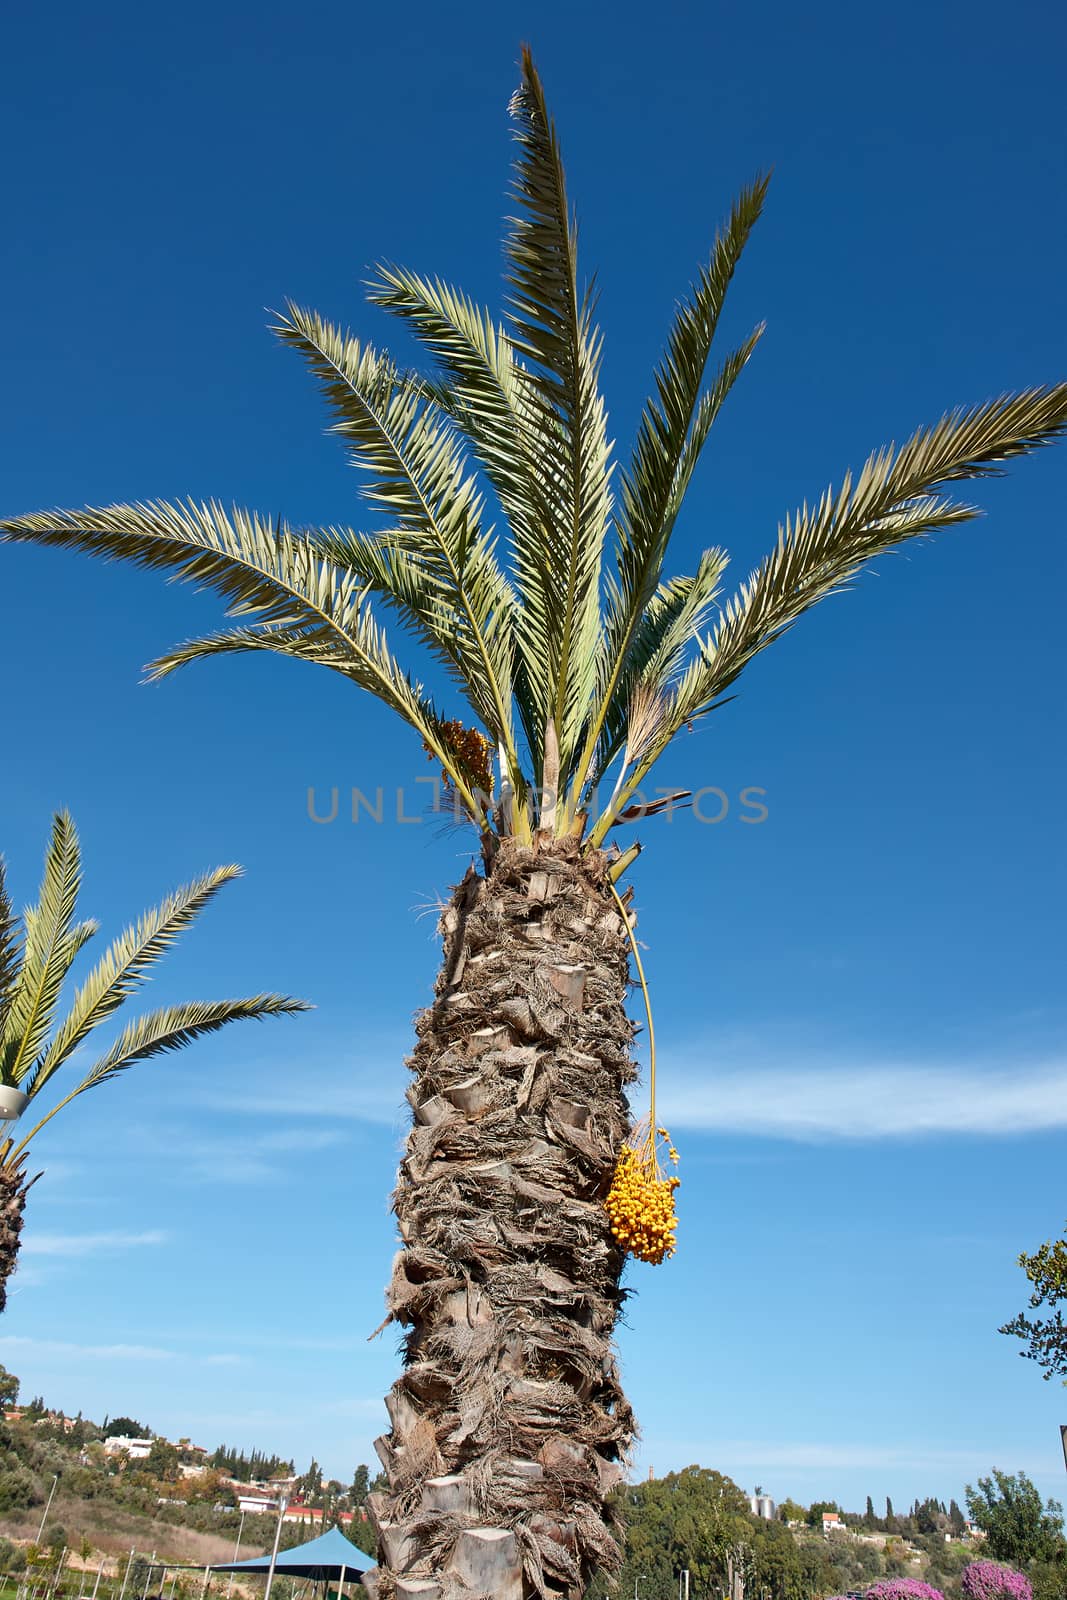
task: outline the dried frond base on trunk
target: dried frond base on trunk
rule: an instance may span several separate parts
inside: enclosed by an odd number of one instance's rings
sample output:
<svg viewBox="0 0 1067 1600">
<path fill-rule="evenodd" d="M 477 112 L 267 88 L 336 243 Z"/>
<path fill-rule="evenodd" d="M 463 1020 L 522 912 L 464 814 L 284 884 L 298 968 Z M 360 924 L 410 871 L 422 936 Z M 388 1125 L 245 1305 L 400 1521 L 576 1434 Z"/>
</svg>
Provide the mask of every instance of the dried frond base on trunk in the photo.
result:
<svg viewBox="0 0 1067 1600">
<path fill-rule="evenodd" d="M 604 1498 L 621 1477 L 620 1461 L 632 1438 L 633 1418 L 619 1385 L 611 1338 L 620 1306 L 622 1260 L 603 1205 L 630 1120 L 623 1087 L 636 1075 L 629 1051 L 634 1029 L 624 1009 L 629 980 L 626 926 L 606 886 L 604 857 L 558 841 L 537 850 L 504 842 L 481 875 L 471 869 L 443 914 L 444 964 L 433 1006 L 420 1017 L 409 1098 L 415 1115 L 394 1198 L 402 1244 L 387 1299 L 391 1317 L 406 1326 L 405 1369 L 387 1400 L 393 1430 L 376 1445 L 391 1487 L 370 1504 L 379 1527 L 381 1564 L 371 1580 L 379 1595 L 406 1600 L 526 1600 L 530 1595 L 580 1597 L 594 1571 L 614 1570 L 619 1556 Z"/>
<path fill-rule="evenodd" d="M 7 1285 L 16 1268 L 28 1186 L 23 1168 L 19 1165 L 0 1167 L 0 1313 L 6 1308 Z"/>
</svg>

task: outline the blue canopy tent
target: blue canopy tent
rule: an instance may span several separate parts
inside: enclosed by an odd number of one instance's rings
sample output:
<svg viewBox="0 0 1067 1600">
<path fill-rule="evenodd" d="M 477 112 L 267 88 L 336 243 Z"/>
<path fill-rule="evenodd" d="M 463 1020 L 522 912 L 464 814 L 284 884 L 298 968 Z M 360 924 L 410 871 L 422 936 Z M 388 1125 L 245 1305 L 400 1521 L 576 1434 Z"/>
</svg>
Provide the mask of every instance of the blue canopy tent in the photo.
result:
<svg viewBox="0 0 1067 1600">
<path fill-rule="evenodd" d="M 335 1527 L 324 1534 L 298 1546 L 278 1552 L 273 1562 L 273 1575 L 282 1575 L 325 1584 L 336 1583 L 338 1600 L 345 1581 L 361 1583 L 363 1574 L 370 1569 L 370 1560 Z M 167 1571 L 204 1570 L 204 1596 L 213 1573 L 261 1575 L 268 1577 L 268 1597 L 273 1560 L 270 1555 L 245 1560 L 193 1568 L 180 1564 L 150 1562 L 142 1600 L 161 1600 Z M 149 1597 L 148 1590 L 152 1574 L 159 1572 L 159 1596 Z M 137 1600 L 131 1592 L 130 1600 Z"/>
<path fill-rule="evenodd" d="M 279 1552 L 273 1565 L 275 1574 L 321 1581 L 342 1581 L 345 1576 L 356 1578 L 369 1569 L 372 1563 L 368 1557 L 353 1544 L 336 1527 L 305 1543 Z M 227 1564 L 213 1564 L 211 1571 L 267 1575 L 271 1566 L 270 1555 Z"/>
</svg>

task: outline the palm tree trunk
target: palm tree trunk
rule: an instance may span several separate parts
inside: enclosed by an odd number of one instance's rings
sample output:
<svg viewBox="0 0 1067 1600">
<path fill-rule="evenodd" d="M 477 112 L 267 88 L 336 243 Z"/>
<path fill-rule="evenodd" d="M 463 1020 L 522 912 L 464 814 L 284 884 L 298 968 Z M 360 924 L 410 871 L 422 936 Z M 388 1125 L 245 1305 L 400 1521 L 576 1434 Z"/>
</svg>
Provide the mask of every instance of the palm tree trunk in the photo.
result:
<svg viewBox="0 0 1067 1600">
<path fill-rule="evenodd" d="M 26 1180 L 25 1171 L 21 1164 L 14 1166 L 0 1166 L 0 1314 L 6 1308 L 7 1285 L 16 1268 L 27 1192 L 30 1185 Z"/>
<path fill-rule="evenodd" d="M 623 1086 L 635 1076 L 625 1001 L 629 980 L 627 930 L 606 881 L 606 858 L 561 841 L 533 849 L 505 841 L 478 875 L 472 866 L 441 918 L 445 958 L 433 1006 L 420 1017 L 408 1097 L 415 1113 L 393 1200 L 402 1242 L 387 1297 L 389 1319 L 405 1325 L 404 1370 L 386 1401 L 393 1429 L 376 1446 L 389 1480 L 388 1492 L 370 1496 L 382 1562 L 371 1581 L 379 1596 L 410 1600 L 581 1596 L 594 1571 L 614 1571 L 620 1559 L 605 1496 L 623 1475 L 619 1463 L 633 1436 L 633 1417 L 619 1384 L 611 1337 L 625 1292 L 618 1286 L 624 1259 L 612 1236 L 603 1204 L 630 1120 Z"/>
</svg>

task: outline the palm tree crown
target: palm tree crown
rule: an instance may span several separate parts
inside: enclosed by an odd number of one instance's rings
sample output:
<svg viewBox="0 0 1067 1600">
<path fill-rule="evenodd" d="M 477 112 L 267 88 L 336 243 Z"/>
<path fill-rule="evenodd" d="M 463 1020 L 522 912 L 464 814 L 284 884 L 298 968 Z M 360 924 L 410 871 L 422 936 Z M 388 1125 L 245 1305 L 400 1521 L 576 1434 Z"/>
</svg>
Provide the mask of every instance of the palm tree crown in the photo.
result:
<svg viewBox="0 0 1067 1600">
<path fill-rule="evenodd" d="M 76 920 L 81 877 L 79 841 L 70 815 L 63 811 L 54 818 L 39 899 L 18 918 L 14 913 L 0 860 L 0 1087 L 18 1092 L 32 1104 L 99 1026 L 108 1021 L 148 979 L 154 966 L 226 883 L 241 875 L 238 866 L 222 866 L 169 895 L 118 937 L 75 991 L 65 1017 L 57 1019 L 62 988 L 80 951 L 98 930 L 94 922 Z M 61 1110 L 82 1093 L 107 1082 L 136 1063 L 180 1048 L 239 1019 L 255 1019 L 310 1009 L 305 1001 L 275 994 L 259 994 L 247 998 L 189 1002 L 157 1009 L 132 1021 L 80 1079 L 16 1144 L 14 1134 L 0 1143 L 0 1173 L 20 1172 L 30 1141 Z"/>
<path fill-rule="evenodd" d="M 784 518 L 772 551 L 730 598 L 721 599 L 725 552 L 707 549 L 690 575 L 665 575 L 668 546 L 690 481 L 719 410 L 755 349 L 762 327 L 715 363 L 711 352 L 729 284 L 765 201 L 765 177 L 743 189 L 676 314 L 629 459 L 614 477 L 599 375 L 601 347 L 593 290 L 579 279 L 576 234 L 556 134 L 528 51 L 511 109 L 517 142 L 514 190 L 518 213 L 506 241 L 507 295 L 503 321 L 444 283 L 388 264 L 378 268 L 368 298 L 406 322 L 431 358 L 428 375 L 402 370 L 388 355 L 295 304 L 277 317 L 275 333 L 305 356 L 335 416 L 334 428 L 365 475 L 365 499 L 388 523 L 382 531 L 296 527 L 215 503 L 141 504 L 19 517 L 0 524 L 6 537 L 80 549 L 172 572 L 221 593 L 238 625 L 185 643 L 150 665 L 155 678 L 205 656 L 262 649 L 330 666 L 385 702 L 411 726 L 442 767 L 460 806 L 485 836 L 571 836 L 599 847 L 675 735 L 715 708 L 748 662 L 819 599 L 841 588 L 882 551 L 979 514 L 951 492 L 956 481 L 995 474 L 999 463 L 1048 443 L 1067 427 L 1067 385 L 1033 388 L 954 413 L 869 457 L 858 471 Z M 483 769 L 420 682 L 398 664 L 379 617 L 388 609 L 446 669 L 492 751 L 496 780 L 487 794 Z M 486 518 L 491 499 L 505 516 L 503 536 Z"/>
</svg>

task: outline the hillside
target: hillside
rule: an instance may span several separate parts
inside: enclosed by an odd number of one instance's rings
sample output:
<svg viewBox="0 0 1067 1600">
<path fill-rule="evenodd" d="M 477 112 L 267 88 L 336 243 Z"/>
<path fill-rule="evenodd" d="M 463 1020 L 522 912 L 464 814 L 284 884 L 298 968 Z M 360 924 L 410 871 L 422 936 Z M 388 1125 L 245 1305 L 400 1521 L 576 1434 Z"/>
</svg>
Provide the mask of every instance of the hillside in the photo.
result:
<svg viewBox="0 0 1067 1600">
<path fill-rule="evenodd" d="M 55 1600 L 95 1594 L 101 1600 L 202 1600 L 201 1575 L 151 1572 L 148 1564 L 199 1567 L 231 1560 L 239 1537 L 242 1558 L 267 1553 L 275 1535 L 279 1496 L 287 1498 L 281 1548 L 288 1548 L 337 1523 L 361 1549 L 373 1555 L 374 1535 L 364 1504 L 375 1486 L 365 1465 L 356 1468 L 350 1487 L 325 1479 L 314 1459 L 302 1475 L 276 1456 L 219 1446 L 211 1453 L 187 1440 L 167 1441 L 128 1417 L 99 1424 L 49 1411 L 39 1399 L 23 1409 L 12 1406 L 14 1380 L 0 1369 L 0 1397 L 9 1403 L 0 1428 L 0 1574 L 46 1581 L 41 1593 Z M 847 1512 L 832 1502 L 775 1504 L 758 1489 L 752 1497 L 719 1472 L 695 1466 L 659 1479 L 620 1487 L 614 1506 L 625 1544 L 619 1589 L 597 1579 L 585 1600 L 645 1589 L 639 1600 L 674 1600 L 681 1571 L 689 1571 L 693 1600 L 816 1600 L 827 1595 L 861 1594 L 879 1580 L 905 1578 L 928 1583 L 947 1600 L 961 1600 L 961 1574 L 985 1550 L 983 1531 L 966 1520 L 956 1502 L 915 1501 L 909 1512 L 876 1514 L 870 1498 L 863 1513 Z M 1067 1600 L 1067 1548 L 1053 1502 L 1046 1508 L 1021 1474 L 1000 1486 L 1017 1499 L 1031 1492 L 1036 1510 L 1027 1553 L 1018 1555 L 1033 1583 L 1033 1600 Z M 293 1600 L 289 1583 L 277 1583 L 271 1600 Z M 229 1594 L 232 1580 L 219 1577 L 208 1594 Z"/>
</svg>

